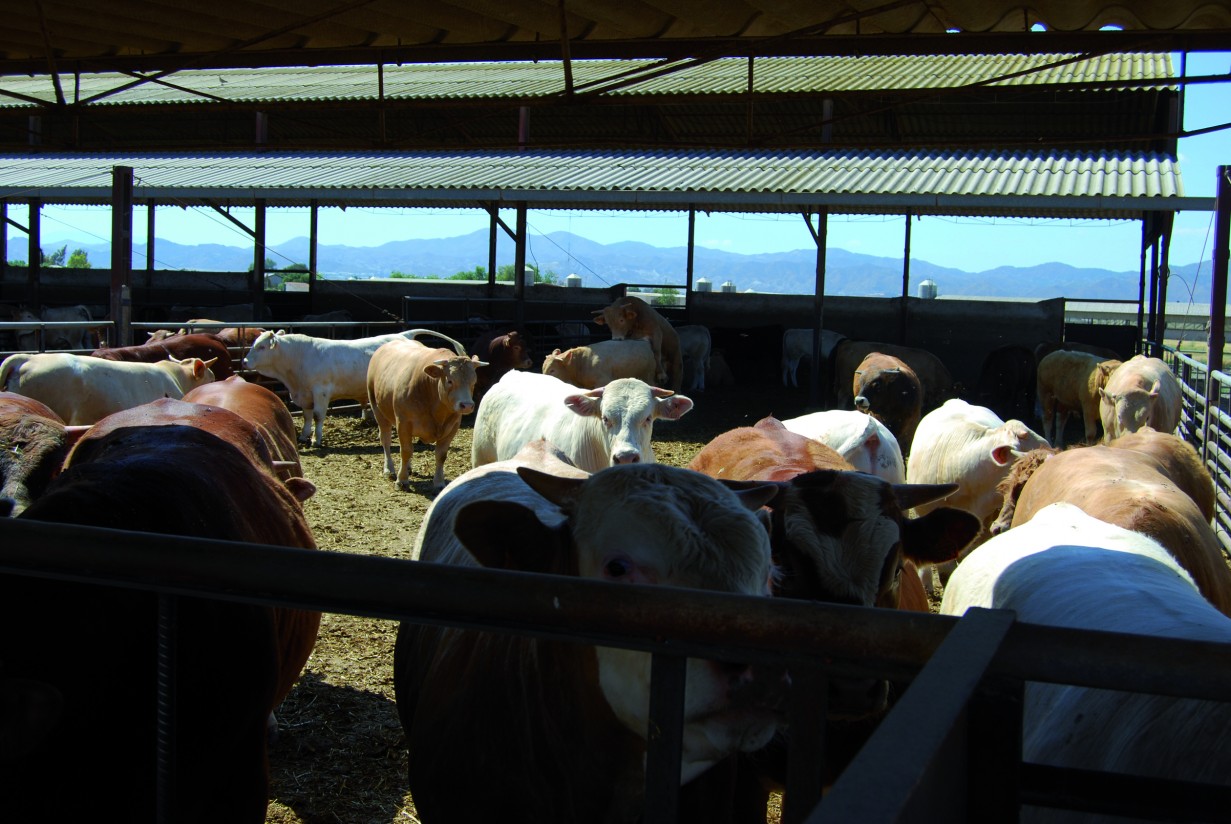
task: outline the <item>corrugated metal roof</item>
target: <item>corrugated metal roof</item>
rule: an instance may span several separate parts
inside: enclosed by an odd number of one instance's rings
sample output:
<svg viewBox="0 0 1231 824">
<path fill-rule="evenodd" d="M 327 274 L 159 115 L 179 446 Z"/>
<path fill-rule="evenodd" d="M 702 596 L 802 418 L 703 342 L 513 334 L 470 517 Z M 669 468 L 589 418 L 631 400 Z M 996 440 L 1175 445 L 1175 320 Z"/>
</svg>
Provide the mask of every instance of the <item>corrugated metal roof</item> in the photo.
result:
<svg viewBox="0 0 1231 824">
<path fill-rule="evenodd" d="M 378 100 L 383 74 L 384 98 L 391 100 L 543 99 L 562 94 L 566 83 L 561 61 L 537 62 L 389 65 L 380 70 L 371 66 L 179 71 L 159 83 L 143 83 L 99 99 L 98 105 L 162 105 L 224 101 L 238 103 Z M 978 83 L 1011 88 L 1032 85 L 1112 83 L 1120 90 L 1174 77 L 1169 54 L 1112 54 L 1080 60 L 1074 55 L 967 55 L 832 57 L 766 57 L 753 60 L 752 88 L 757 94 L 778 95 L 957 88 Z M 723 58 L 641 81 L 609 92 L 621 98 L 640 95 L 695 96 L 742 94 L 748 91 L 749 63 L 743 58 Z M 646 72 L 656 64 L 647 60 L 593 60 L 571 62 L 574 87 L 583 93 L 593 84 L 610 83 L 631 71 Z M 135 83 L 133 76 L 109 73 L 59 76 L 67 100 L 79 102 Z M 54 103 L 56 91 L 50 76 L 16 77 L 0 77 L 0 106 L 34 106 L 13 94 Z"/>
<path fill-rule="evenodd" d="M 490 152 L 237 153 L 217 155 L 195 153 L 31 155 L 0 156 L 0 197 L 15 199 L 38 197 L 47 202 L 109 202 L 113 166 L 133 167 L 136 199 L 171 203 L 215 199 L 238 205 L 262 197 L 271 205 L 298 205 L 314 200 L 329 205 L 507 205 L 524 201 L 537 208 L 702 209 L 741 211 L 797 211 L 826 205 L 838 212 L 1031 215 L 1093 217 L 1139 217 L 1142 211 L 1210 207 L 1201 200 L 1184 198 L 1180 170 L 1172 158 L 1155 154 L 989 153 L 810 151 L 753 152 L 683 151 L 524 151 Z"/>
</svg>

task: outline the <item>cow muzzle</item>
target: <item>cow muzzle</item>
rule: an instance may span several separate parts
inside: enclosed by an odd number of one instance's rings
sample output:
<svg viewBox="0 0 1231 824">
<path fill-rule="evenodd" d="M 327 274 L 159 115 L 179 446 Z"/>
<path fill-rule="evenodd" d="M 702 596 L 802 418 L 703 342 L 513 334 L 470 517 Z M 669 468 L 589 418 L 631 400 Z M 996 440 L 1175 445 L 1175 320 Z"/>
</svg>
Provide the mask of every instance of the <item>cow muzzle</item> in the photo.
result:
<svg viewBox="0 0 1231 824">
<path fill-rule="evenodd" d="M 621 450 L 623 451 L 613 452 L 611 456 L 611 461 L 612 465 L 633 464 L 641 463 L 641 456 L 639 452 L 635 450 Z"/>
<path fill-rule="evenodd" d="M 867 397 L 861 395 L 855 397 L 854 402 L 855 408 L 863 412 L 867 412 L 871 409 L 871 404 Z"/>
</svg>

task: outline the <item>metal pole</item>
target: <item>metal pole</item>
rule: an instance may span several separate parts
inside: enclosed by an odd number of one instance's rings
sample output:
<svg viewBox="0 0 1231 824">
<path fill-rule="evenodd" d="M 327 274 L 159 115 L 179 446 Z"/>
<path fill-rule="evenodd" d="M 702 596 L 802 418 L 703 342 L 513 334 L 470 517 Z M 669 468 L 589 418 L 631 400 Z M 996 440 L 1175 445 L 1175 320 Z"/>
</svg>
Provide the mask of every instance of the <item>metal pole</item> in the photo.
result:
<svg viewBox="0 0 1231 824">
<path fill-rule="evenodd" d="M 262 320 L 264 316 L 265 264 L 266 241 L 266 200 L 258 197 L 255 201 L 254 255 L 253 275 L 250 284 L 253 306 L 253 320 Z"/>
<path fill-rule="evenodd" d="M 1231 166 L 1221 166 L 1217 168 L 1215 232 L 1213 256 L 1213 268 L 1210 303 L 1210 321 L 1207 342 L 1207 367 L 1205 393 L 1205 404 L 1202 427 L 1202 454 L 1207 466 L 1211 455 L 1210 442 L 1213 426 L 1214 410 L 1219 406 L 1220 396 L 1219 384 L 1214 377 L 1214 372 L 1223 370 L 1223 351 L 1225 343 L 1229 242 L 1231 235 L 1231 181 L 1227 178 L 1231 171 Z"/>
<path fill-rule="evenodd" d="M 690 207 L 688 211 L 688 225 L 685 304 L 685 316 L 689 323 L 693 322 L 693 298 L 695 251 L 695 229 L 696 215 L 695 208 Z"/>
<path fill-rule="evenodd" d="M 318 259 L 319 228 L 318 223 L 319 204 L 317 199 L 311 199 L 310 204 L 310 226 L 309 269 L 309 301 L 310 311 L 317 312 L 318 308 L 316 300 L 316 294 Z"/>
<path fill-rule="evenodd" d="M 41 305 L 41 292 L 40 288 L 42 255 L 41 248 L 41 209 L 42 201 L 38 198 L 31 198 L 28 202 L 29 213 L 28 218 L 28 280 L 27 303 L 31 311 L 38 312 Z M 43 334 L 40 328 L 38 351 L 43 351 Z"/>
<path fill-rule="evenodd" d="M 111 346 L 131 346 L 131 333 L 124 316 L 125 290 L 131 287 L 133 199 L 133 168 L 125 166 L 117 166 L 113 168 L 112 181 L 111 266 L 110 297 L 109 309 L 114 331 Z"/>
<path fill-rule="evenodd" d="M 829 370 L 824 367 L 821 356 L 821 343 L 824 326 L 824 305 L 825 289 L 828 207 L 823 206 L 818 209 L 818 225 L 813 233 L 817 248 L 816 265 L 816 277 L 814 295 L 814 329 L 811 366 L 811 378 L 809 402 L 811 407 L 818 409 L 822 408 L 823 399 L 831 397 L 827 384 Z"/>
<path fill-rule="evenodd" d="M 903 345 L 907 344 L 908 324 L 908 304 L 910 280 L 911 234 L 912 230 L 911 219 L 911 214 L 909 210 L 905 215 L 904 254 L 900 317 L 899 343 Z"/>
</svg>

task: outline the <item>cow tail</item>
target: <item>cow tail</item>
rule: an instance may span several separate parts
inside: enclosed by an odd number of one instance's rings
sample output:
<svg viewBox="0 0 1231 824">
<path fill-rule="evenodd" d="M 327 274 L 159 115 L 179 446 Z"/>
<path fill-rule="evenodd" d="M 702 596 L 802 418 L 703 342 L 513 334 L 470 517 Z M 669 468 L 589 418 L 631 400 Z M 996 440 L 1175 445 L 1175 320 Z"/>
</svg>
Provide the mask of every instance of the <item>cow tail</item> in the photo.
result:
<svg viewBox="0 0 1231 824">
<path fill-rule="evenodd" d="M 429 334 L 447 341 L 451 344 L 458 355 L 462 357 L 469 357 L 465 349 L 464 345 L 442 333 L 430 329 L 420 328 L 415 328 L 402 333 L 406 337 L 412 340 L 416 340 L 420 334 Z"/>
</svg>

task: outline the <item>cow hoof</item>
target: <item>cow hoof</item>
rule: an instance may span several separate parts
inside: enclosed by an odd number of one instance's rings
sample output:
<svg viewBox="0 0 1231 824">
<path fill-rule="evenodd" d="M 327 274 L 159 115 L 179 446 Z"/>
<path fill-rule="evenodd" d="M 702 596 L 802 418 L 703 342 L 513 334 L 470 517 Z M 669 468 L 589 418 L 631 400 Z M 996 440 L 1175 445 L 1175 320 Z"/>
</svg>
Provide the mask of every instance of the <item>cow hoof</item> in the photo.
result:
<svg viewBox="0 0 1231 824">
<path fill-rule="evenodd" d="M 412 491 L 412 486 L 410 481 L 399 481 L 398 484 L 399 489 L 403 491 L 408 492 Z"/>
</svg>

